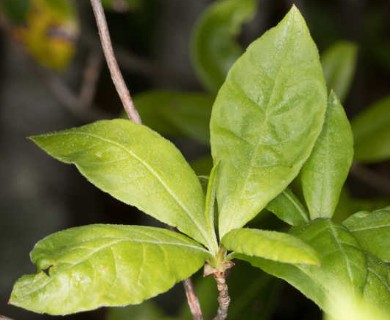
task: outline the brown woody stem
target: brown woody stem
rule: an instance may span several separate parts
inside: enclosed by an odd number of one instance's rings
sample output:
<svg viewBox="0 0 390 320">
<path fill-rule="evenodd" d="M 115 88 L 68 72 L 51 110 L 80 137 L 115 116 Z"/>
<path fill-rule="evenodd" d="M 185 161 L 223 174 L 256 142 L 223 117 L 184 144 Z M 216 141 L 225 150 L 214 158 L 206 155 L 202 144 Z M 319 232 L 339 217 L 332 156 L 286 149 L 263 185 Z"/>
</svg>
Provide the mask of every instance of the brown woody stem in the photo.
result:
<svg viewBox="0 0 390 320">
<path fill-rule="evenodd" d="M 191 278 L 186 278 L 188 279 L 183 280 L 183 284 L 185 291 L 189 307 L 194 320 L 203 320 L 203 317 L 199 301 L 194 289 L 194 287 Z"/>
<path fill-rule="evenodd" d="M 214 272 L 213 276 L 217 284 L 217 288 L 219 293 L 218 299 L 219 305 L 216 317 L 215 316 L 214 320 L 224 320 L 227 318 L 229 305 L 230 305 L 230 297 L 228 291 L 228 286 L 226 282 L 225 271 L 222 271 L 218 272 Z"/>
<path fill-rule="evenodd" d="M 114 54 L 111 40 L 101 0 L 91 0 L 91 3 L 95 17 L 104 54 L 113 82 L 120 98 L 122 102 L 124 108 L 130 120 L 134 122 L 139 124 L 141 123 L 141 119 L 135 107 L 128 89 L 121 73 L 116 59 Z"/>
</svg>

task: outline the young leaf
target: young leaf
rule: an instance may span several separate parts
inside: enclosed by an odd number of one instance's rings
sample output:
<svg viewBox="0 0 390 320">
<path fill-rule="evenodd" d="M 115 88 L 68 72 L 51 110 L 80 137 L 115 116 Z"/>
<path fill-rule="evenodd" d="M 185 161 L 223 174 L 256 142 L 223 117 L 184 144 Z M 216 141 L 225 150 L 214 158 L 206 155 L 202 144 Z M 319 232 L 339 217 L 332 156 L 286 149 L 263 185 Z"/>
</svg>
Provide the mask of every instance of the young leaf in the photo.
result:
<svg viewBox="0 0 390 320">
<path fill-rule="evenodd" d="M 305 200 L 308 207 L 311 219 L 315 219 L 321 217 L 326 218 L 330 218 L 333 214 L 338 202 L 341 191 L 349 172 L 353 157 L 353 138 L 349 122 L 341 105 L 334 93 L 332 91 L 329 97 L 325 121 L 322 131 L 309 158 L 303 167 L 300 176 L 301 183 Z"/>
<path fill-rule="evenodd" d="M 231 230 L 242 227 L 265 207 L 267 203 L 283 191 L 296 176 L 309 155 L 322 127 L 326 105 L 326 88 L 316 46 L 311 38 L 304 20 L 297 8 L 293 7 L 283 20 L 274 28 L 264 34 L 260 39 L 256 40 L 233 66 L 215 101 L 211 118 L 211 140 L 213 160 L 220 163 L 220 182 L 218 186 L 217 195 L 220 213 L 219 220 L 219 228 L 221 237 Z"/>
<path fill-rule="evenodd" d="M 366 250 L 375 255 L 380 259 L 386 262 L 390 262 L 390 207 L 379 210 L 377 210 L 371 213 L 362 211 L 356 213 L 343 222 L 343 223 L 353 234 L 357 239 L 362 247 Z"/>
<path fill-rule="evenodd" d="M 89 125 L 60 132 L 33 137 L 32 140 L 49 154 L 60 161 L 75 164 L 81 173 L 96 186 L 116 198 L 139 209 L 161 221 L 175 227 L 214 250 L 216 246 L 214 240 L 214 226 L 207 226 L 204 214 L 204 195 L 198 179 L 181 154 L 170 142 L 145 126 L 134 124 L 129 120 L 119 120 L 101 121 Z"/>
<path fill-rule="evenodd" d="M 390 96 L 375 103 L 359 114 L 351 123 L 354 136 L 355 148 L 355 160 L 366 163 L 383 161 L 390 158 Z"/>
<path fill-rule="evenodd" d="M 309 222 L 307 211 L 299 200 L 289 188 L 287 188 L 270 202 L 265 208 L 275 214 L 278 218 L 287 223 L 291 225 L 296 226 Z"/>
<path fill-rule="evenodd" d="M 348 292 L 362 294 L 365 286 L 367 273 L 366 258 L 358 243 L 345 227 L 336 224 L 327 219 L 316 219 L 308 224 L 293 229 L 291 234 L 299 238 L 310 245 L 319 255 L 321 266 L 315 266 L 298 264 L 294 265 L 275 262 L 257 257 L 250 257 L 246 255 L 238 255 L 235 257 L 250 262 L 253 266 L 258 267 L 275 276 L 284 279 L 299 290 L 310 299 L 326 311 L 327 301 L 332 298 L 333 287 L 336 283 Z"/>
<path fill-rule="evenodd" d="M 214 226 L 215 226 L 215 213 L 216 191 L 216 187 L 219 176 L 218 174 L 219 164 L 218 162 L 213 168 L 210 173 L 210 175 L 208 181 L 206 196 L 205 205 L 205 213 L 207 221 L 207 225 Z"/>
<path fill-rule="evenodd" d="M 235 229 L 226 234 L 221 241 L 225 248 L 234 252 L 241 254 L 263 258 L 279 262 L 297 264 L 304 264 L 319 265 L 320 263 L 319 259 L 315 251 L 308 245 L 301 240 L 288 234 L 272 231 L 253 229 Z"/>
<path fill-rule="evenodd" d="M 144 124 L 150 127 L 164 136 L 184 136 L 195 140 L 207 145 L 209 144 L 209 123 L 212 105 L 214 100 L 214 96 L 208 94 L 198 93 L 188 93 L 169 91 L 150 91 L 135 96 L 134 101 L 136 105 Z"/>
<path fill-rule="evenodd" d="M 256 0 L 221 0 L 208 7 L 206 12 L 201 17 L 194 28 L 191 44 L 191 49 L 193 64 L 198 75 L 203 84 L 212 91 L 217 91 L 220 87 L 225 79 L 227 73 L 234 61 L 239 57 L 242 52 L 240 45 L 236 43 L 234 39 L 239 32 L 241 25 L 251 19 L 256 9 Z"/>
<path fill-rule="evenodd" d="M 73 228 L 51 235 L 37 243 L 31 254 L 32 262 L 37 265 L 38 273 L 24 276 L 16 282 L 11 296 L 10 303 L 38 313 L 46 313 L 56 315 L 63 315 L 97 308 L 101 306 L 121 306 L 131 304 L 139 304 L 144 300 L 166 291 L 172 287 L 175 283 L 184 279 L 198 270 L 208 257 L 207 251 L 201 246 L 192 240 L 175 232 L 158 228 L 138 226 L 106 225 L 92 225 Z"/>
<path fill-rule="evenodd" d="M 344 101 L 350 88 L 356 67 L 357 57 L 357 45 L 351 42 L 341 41 L 336 43 L 322 54 L 321 59 L 322 65 L 328 88 L 334 91 L 342 103 Z"/>
</svg>

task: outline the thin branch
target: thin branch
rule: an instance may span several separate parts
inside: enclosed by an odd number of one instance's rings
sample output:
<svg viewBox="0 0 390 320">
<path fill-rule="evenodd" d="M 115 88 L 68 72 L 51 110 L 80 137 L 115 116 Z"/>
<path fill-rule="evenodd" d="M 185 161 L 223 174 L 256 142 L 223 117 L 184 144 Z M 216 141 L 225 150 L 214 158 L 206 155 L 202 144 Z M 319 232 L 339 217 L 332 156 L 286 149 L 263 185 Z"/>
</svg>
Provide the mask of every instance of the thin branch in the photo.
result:
<svg viewBox="0 0 390 320">
<path fill-rule="evenodd" d="M 230 303 L 230 297 L 228 291 L 228 286 L 226 282 L 226 273 L 225 271 L 222 271 L 218 272 L 214 272 L 213 276 L 217 284 L 217 288 L 219 293 L 218 299 L 219 305 L 216 317 L 215 316 L 214 320 L 224 320 L 227 318 L 228 314 L 228 310 Z"/>
<path fill-rule="evenodd" d="M 82 85 L 80 92 L 79 99 L 82 105 L 89 106 L 91 105 L 95 96 L 97 84 L 102 67 L 102 55 L 100 50 L 92 50 L 88 57 L 86 65 L 84 71 Z"/>
<path fill-rule="evenodd" d="M 203 317 L 199 301 L 194 289 L 193 283 L 191 279 L 192 278 L 188 278 L 184 280 L 183 279 L 183 284 L 185 291 L 189 307 L 194 320 L 203 320 Z"/>
<path fill-rule="evenodd" d="M 2 315 L 0 315 L 0 320 L 14 320 L 8 317 L 6 317 Z"/>
<path fill-rule="evenodd" d="M 129 118 L 136 123 L 140 124 L 141 120 L 139 115 L 135 107 L 128 89 L 121 73 L 113 51 L 112 45 L 105 16 L 104 11 L 101 0 L 91 0 L 91 3 L 95 17 L 103 50 L 112 79 L 122 103 L 125 110 Z"/>
<path fill-rule="evenodd" d="M 390 180 L 381 174 L 377 173 L 374 171 L 358 163 L 354 163 L 351 168 L 351 174 L 353 175 L 370 186 L 383 193 L 389 196 L 390 196 Z"/>
<path fill-rule="evenodd" d="M 33 62 L 31 65 L 34 71 L 40 78 L 50 91 L 63 106 L 78 118 L 92 121 L 95 120 L 104 119 L 110 117 L 106 113 L 95 108 L 91 108 L 91 104 L 87 105 L 65 84 L 63 80 L 52 72 L 40 66 Z"/>
</svg>

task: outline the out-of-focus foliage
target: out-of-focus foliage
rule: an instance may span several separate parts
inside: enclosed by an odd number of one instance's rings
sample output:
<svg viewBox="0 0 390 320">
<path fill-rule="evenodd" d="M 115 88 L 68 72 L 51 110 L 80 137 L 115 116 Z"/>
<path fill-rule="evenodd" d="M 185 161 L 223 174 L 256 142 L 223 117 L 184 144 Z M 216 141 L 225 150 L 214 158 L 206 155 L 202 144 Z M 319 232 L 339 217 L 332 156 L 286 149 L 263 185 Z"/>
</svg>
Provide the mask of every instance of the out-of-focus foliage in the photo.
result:
<svg viewBox="0 0 390 320">
<path fill-rule="evenodd" d="M 142 4 L 143 0 L 102 0 L 102 2 L 103 6 L 107 9 L 116 11 L 121 12 L 129 10 L 135 10 L 139 8 Z"/>
<path fill-rule="evenodd" d="M 234 39 L 239 33 L 241 25 L 250 19 L 254 15 L 256 7 L 256 0 L 220 0 L 209 6 L 198 21 L 193 32 L 191 51 L 195 69 L 200 79 L 206 87 L 212 91 L 217 91 L 224 81 L 227 73 L 234 61 L 239 57 L 242 52 L 242 48 Z"/>
<path fill-rule="evenodd" d="M 3 5 L 6 16 L 10 21 L 10 30 L 14 37 L 22 43 L 28 53 L 32 55 L 39 63 L 49 68 L 57 70 L 62 70 L 66 68 L 73 57 L 76 47 L 76 43 L 79 33 L 79 23 L 76 9 L 73 1 L 69 0 L 34 0 L 26 1 L 18 0 L 13 3 L 8 0 Z"/>
<path fill-rule="evenodd" d="M 342 103 L 345 100 L 351 85 L 355 72 L 357 60 L 357 45 L 351 42 L 341 41 L 336 43 L 328 49 L 322 54 L 321 59 L 325 77 L 327 82 L 328 89 L 334 91 Z"/>
<path fill-rule="evenodd" d="M 386 97 L 370 106 L 353 119 L 352 126 L 355 142 L 355 159 L 360 162 L 379 162 L 390 158 L 390 97 Z"/>
</svg>

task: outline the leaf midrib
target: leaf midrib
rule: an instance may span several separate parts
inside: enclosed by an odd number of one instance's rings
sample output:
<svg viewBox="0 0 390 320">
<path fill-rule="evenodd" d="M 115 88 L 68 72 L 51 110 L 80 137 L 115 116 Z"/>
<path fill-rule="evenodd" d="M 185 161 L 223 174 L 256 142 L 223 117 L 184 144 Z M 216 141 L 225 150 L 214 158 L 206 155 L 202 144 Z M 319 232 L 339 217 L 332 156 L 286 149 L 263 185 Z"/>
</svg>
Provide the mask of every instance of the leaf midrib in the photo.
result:
<svg viewBox="0 0 390 320">
<path fill-rule="evenodd" d="M 115 141 L 110 139 L 104 138 L 94 134 L 83 132 L 74 131 L 70 132 L 57 133 L 56 136 L 63 135 L 79 135 L 83 136 L 83 135 L 91 137 L 113 145 L 124 151 L 126 153 L 131 157 L 135 159 L 145 167 L 157 180 L 174 200 L 183 210 L 199 230 L 201 232 L 204 239 L 210 246 L 207 235 L 205 231 L 193 217 L 191 211 L 179 200 L 175 194 L 152 167 L 145 161 L 139 157 L 133 152 L 127 149 L 126 147 Z"/>
</svg>

